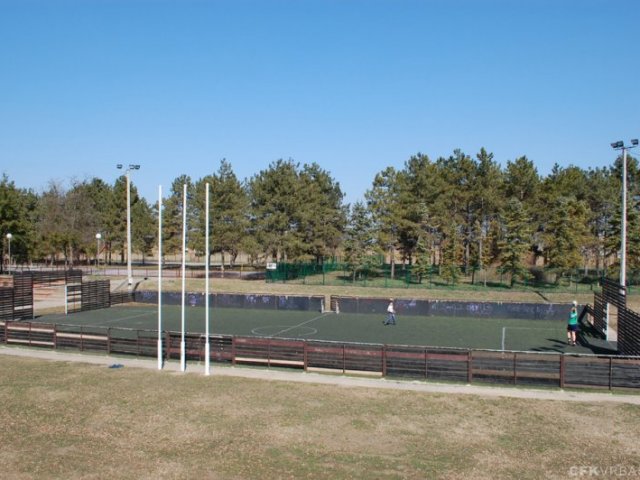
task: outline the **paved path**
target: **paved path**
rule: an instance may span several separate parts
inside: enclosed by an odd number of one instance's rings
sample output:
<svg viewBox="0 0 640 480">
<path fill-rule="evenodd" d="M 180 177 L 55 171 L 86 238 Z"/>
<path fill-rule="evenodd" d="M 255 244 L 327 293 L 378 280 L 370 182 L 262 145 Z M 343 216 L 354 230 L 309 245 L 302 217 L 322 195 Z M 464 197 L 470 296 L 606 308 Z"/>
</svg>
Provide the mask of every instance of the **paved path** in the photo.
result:
<svg viewBox="0 0 640 480">
<path fill-rule="evenodd" d="M 211 376 L 227 376 L 279 381 L 333 385 L 341 387 L 357 387 L 400 390 L 442 394 L 467 394 L 488 397 L 501 397 L 581 402 L 591 403 L 598 402 L 607 402 L 640 405 L 640 395 L 570 391 L 555 389 L 550 390 L 457 384 L 441 384 L 429 382 L 362 378 L 358 377 L 329 375 L 296 371 L 270 370 L 265 368 L 232 367 L 211 364 Z M 0 346 L 0 354 L 53 361 L 76 362 L 109 366 L 115 364 L 120 364 L 126 367 L 152 369 L 157 369 L 157 359 L 126 358 L 82 353 L 73 353 L 15 347 Z M 204 364 L 188 363 L 186 374 L 204 374 Z M 164 363 L 163 371 L 180 372 L 179 361 Z"/>
</svg>

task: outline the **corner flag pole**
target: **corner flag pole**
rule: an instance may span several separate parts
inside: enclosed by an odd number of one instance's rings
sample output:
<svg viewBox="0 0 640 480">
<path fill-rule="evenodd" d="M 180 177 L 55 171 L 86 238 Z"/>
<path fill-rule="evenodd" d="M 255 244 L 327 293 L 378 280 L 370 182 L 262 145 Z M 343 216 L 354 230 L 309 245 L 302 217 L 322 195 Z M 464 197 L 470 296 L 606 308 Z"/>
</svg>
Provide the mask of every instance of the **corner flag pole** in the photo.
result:
<svg viewBox="0 0 640 480">
<path fill-rule="evenodd" d="M 161 370 L 163 365 L 162 327 L 162 247 L 162 188 L 160 185 L 158 188 L 158 330 L 157 351 L 158 369 Z"/>
<path fill-rule="evenodd" d="M 183 373 L 186 369 L 185 332 L 185 305 L 186 273 L 186 223 L 187 201 L 187 185 L 183 184 L 183 211 L 182 246 L 182 279 L 181 312 L 181 343 L 180 347 L 181 351 L 180 357 L 181 365 L 181 370 Z"/>
<path fill-rule="evenodd" d="M 205 309 L 206 325 L 205 362 L 205 375 L 210 375 L 210 321 L 209 314 L 210 316 L 209 307 L 209 271 L 210 241 L 209 236 L 210 232 L 209 219 L 209 192 L 210 185 L 206 182 L 205 189 L 205 251 Z"/>
</svg>

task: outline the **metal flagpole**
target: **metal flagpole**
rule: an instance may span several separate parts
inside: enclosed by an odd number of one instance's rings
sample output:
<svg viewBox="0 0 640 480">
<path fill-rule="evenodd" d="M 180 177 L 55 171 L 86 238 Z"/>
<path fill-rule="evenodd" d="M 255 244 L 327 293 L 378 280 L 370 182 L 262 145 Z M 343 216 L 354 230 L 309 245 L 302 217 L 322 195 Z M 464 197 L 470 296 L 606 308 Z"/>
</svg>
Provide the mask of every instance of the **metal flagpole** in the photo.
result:
<svg viewBox="0 0 640 480">
<path fill-rule="evenodd" d="M 186 369 L 185 333 L 185 300 L 186 278 L 186 223 L 187 201 L 187 185 L 184 183 L 183 190 L 183 220 L 182 243 L 182 286 L 181 309 L 181 370 L 183 373 Z"/>
<path fill-rule="evenodd" d="M 205 375 L 210 375 L 210 327 L 209 325 L 210 321 L 209 314 L 210 316 L 209 307 L 209 257 L 210 253 L 209 236 L 210 232 L 209 219 L 209 183 L 206 183 L 205 188 L 205 269 L 205 308 L 206 332 L 205 355 Z"/>
<path fill-rule="evenodd" d="M 163 363 L 162 329 L 162 249 L 162 188 L 160 185 L 158 188 L 158 331 L 157 350 L 158 370 L 162 369 Z"/>
</svg>

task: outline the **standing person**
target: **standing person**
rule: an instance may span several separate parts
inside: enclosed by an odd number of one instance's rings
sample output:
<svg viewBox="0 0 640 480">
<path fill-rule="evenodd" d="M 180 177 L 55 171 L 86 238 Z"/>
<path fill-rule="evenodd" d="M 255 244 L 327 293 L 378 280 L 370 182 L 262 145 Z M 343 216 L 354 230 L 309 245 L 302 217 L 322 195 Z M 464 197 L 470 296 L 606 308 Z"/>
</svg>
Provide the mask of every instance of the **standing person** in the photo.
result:
<svg viewBox="0 0 640 480">
<path fill-rule="evenodd" d="M 387 308 L 387 317 L 386 321 L 383 322 L 384 325 L 390 325 L 388 324 L 395 325 L 396 323 L 395 310 L 393 300 L 394 299 L 390 299 L 390 302 Z"/>
<path fill-rule="evenodd" d="M 577 301 L 574 300 L 570 313 L 567 328 L 567 334 L 568 342 L 567 340 L 568 345 L 575 346 L 576 344 L 576 333 L 579 328 L 578 322 L 577 305 Z"/>
</svg>

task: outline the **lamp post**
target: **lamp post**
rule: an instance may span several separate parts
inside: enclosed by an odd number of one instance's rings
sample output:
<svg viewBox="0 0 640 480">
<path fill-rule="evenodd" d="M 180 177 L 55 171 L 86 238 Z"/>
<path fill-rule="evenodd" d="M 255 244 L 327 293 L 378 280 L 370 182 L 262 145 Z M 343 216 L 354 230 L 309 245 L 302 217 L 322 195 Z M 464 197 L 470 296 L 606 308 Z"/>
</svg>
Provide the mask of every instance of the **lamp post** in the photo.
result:
<svg viewBox="0 0 640 480">
<path fill-rule="evenodd" d="M 625 146 L 623 141 L 619 141 L 611 143 L 612 148 L 616 150 L 622 150 L 623 154 L 622 167 L 622 193 L 621 232 L 621 242 L 620 265 L 620 285 L 625 288 L 626 284 L 626 252 L 627 206 L 627 150 L 638 146 L 638 139 L 631 139 L 631 146 Z"/>
<path fill-rule="evenodd" d="M 101 233 L 96 233 L 95 237 L 96 239 L 97 246 L 96 255 L 96 267 L 100 266 L 99 265 L 99 259 L 100 247 Z"/>
<path fill-rule="evenodd" d="M 125 172 L 126 182 L 126 187 L 127 219 L 127 272 L 129 289 L 131 288 L 133 283 L 131 260 L 131 213 L 130 190 L 130 172 L 133 170 L 139 170 L 141 165 L 135 164 L 129 164 L 129 165 Z M 117 169 L 122 169 L 124 168 L 122 164 L 117 164 Z"/>
<path fill-rule="evenodd" d="M 7 232 L 6 237 L 8 241 L 8 271 L 10 271 L 11 267 L 11 244 L 12 234 Z"/>
</svg>

